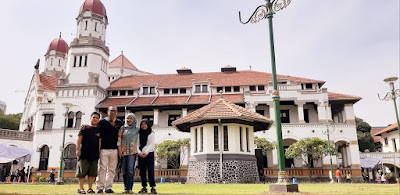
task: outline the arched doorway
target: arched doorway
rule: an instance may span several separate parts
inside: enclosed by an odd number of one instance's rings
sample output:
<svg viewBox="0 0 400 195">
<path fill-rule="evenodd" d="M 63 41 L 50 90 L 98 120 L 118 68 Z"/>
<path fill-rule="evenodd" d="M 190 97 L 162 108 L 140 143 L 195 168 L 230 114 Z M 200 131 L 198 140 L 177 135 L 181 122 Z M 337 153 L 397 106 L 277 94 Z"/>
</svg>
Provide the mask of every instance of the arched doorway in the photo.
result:
<svg viewBox="0 0 400 195">
<path fill-rule="evenodd" d="M 77 161 L 76 154 L 76 145 L 74 144 L 68 144 L 64 151 L 64 158 L 65 170 L 75 170 L 76 168 Z"/>
<path fill-rule="evenodd" d="M 301 168 L 301 162 L 299 166 L 297 162 L 294 162 L 298 160 L 291 158 L 286 158 L 285 156 L 285 167 L 287 168 L 298 167 L 300 166 Z M 291 145 L 298 141 L 297 140 L 289 138 L 285 139 L 283 141 L 284 152 L 286 153 L 286 151 L 290 146 Z M 295 166 L 296 165 L 298 166 Z"/>
<path fill-rule="evenodd" d="M 39 171 L 44 170 L 44 171 L 47 170 L 48 166 L 49 152 L 49 147 L 46 145 L 44 145 L 40 150 L 40 159 L 38 171 L 39 169 Z"/>
<path fill-rule="evenodd" d="M 352 165 L 351 158 L 351 151 L 349 145 L 350 143 L 346 141 L 337 141 L 335 144 L 335 148 L 336 148 L 338 152 L 336 156 L 337 158 L 337 166 L 339 167 L 346 168 L 351 166 Z"/>
</svg>

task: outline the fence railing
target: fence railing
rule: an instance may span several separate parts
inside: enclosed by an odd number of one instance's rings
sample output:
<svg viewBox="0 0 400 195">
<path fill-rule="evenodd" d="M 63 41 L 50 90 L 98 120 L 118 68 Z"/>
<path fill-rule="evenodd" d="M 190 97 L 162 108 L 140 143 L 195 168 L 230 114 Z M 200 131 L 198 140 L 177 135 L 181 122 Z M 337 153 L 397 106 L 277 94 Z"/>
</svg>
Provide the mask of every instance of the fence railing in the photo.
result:
<svg viewBox="0 0 400 195">
<path fill-rule="evenodd" d="M 294 176 L 309 176 L 311 172 L 311 176 L 319 176 L 317 177 L 324 176 L 329 176 L 330 169 L 326 168 L 313 168 L 309 170 L 307 169 L 286 169 L 287 174 L 289 177 Z M 361 170 L 359 169 L 342 169 L 340 170 L 343 176 L 349 173 L 353 176 L 360 176 L 361 174 Z M 268 177 L 268 176 L 273 177 L 278 175 L 278 169 L 273 169 L 267 168 L 265 169 L 264 170 L 264 175 Z"/>
<path fill-rule="evenodd" d="M 400 158 L 400 153 L 396 152 L 363 152 L 365 153 L 360 153 L 360 157 L 361 159 L 366 158 Z"/>
<path fill-rule="evenodd" d="M 33 133 L 29 132 L 24 132 L 16 130 L 14 130 L 0 129 L 0 139 L 6 139 L 17 140 L 28 141 L 32 141 L 33 139 Z"/>
</svg>

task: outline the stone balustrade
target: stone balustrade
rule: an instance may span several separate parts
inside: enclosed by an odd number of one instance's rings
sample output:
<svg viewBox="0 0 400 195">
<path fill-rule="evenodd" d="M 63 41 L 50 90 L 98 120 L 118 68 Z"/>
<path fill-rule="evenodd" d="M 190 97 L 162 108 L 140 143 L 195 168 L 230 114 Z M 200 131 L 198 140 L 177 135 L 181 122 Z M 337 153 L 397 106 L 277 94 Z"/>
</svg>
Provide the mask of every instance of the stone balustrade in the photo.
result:
<svg viewBox="0 0 400 195">
<path fill-rule="evenodd" d="M 0 129 L 0 139 L 20 140 L 25 141 L 32 141 L 33 139 L 33 133 L 29 132 L 24 132 L 16 130 Z"/>
</svg>

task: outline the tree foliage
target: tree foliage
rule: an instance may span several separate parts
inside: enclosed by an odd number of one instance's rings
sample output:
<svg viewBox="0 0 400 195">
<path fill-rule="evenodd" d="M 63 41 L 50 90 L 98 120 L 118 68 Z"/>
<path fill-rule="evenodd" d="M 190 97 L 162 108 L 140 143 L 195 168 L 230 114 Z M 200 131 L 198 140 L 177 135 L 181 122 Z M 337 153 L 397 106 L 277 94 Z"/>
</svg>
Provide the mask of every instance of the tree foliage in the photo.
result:
<svg viewBox="0 0 400 195">
<path fill-rule="evenodd" d="M 366 122 L 363 119 L 359 118 L 356 117 L 356 124 L 357 134 L 359 149 L 360 152 L 364 152 L 367 149 L 372 152 L 375 151 L 375 147 L 374 140 L 371 135 L 370 133 L 371 129 L 371 126 Z"/>
<path fill-rule="evenodd" d="M 315 138 L 305 138 L 300 140 L 293 144 L 286 150 L 285 154 L 286 158 L 293 158 L 301 160 L 306 164 L 307 164 L 309 170 L 311 168 L 311 164 L 312 162 L 316 163 L 329 154 L 328 143 L 326 140 L 323 140 L 319 138 L 313 137 Z M 332 155 L 336 153 L 334 148 L 331 144 L 330 150 L 332 154 Z M 309 177 L 311 178 L 311 171 Z"/>
<path fill-rule="evenodd" d="M 181 169 L 181 167 L 185 158 L 186 153 L 187 154 L 190 147 L 190 140 L 191 139 L 188 138 L 184 139 L 180 139 L 175 141 L 171 140 L 169 140 L 165 141 L 158 145 L 156 145 L 157 157 L 158 155 L 157 162 L 160 164 L 164 163 L 170 165 L 172 168 L 177 169 Z M 178 176 L 178 181 L 180 181 L 180 173 L 178 170 L 177 178 Z"/>
<path fill-rule="evenodd" d="M 275 148 L 276 146 L 277 145 L 273 144 L 265 139 L 266 138 L 261 138 L 255 137 L 254 140 L 254 144 L 255 144 L 257 148 L 261 149 L 264 156 L 267 156 L 267 152 Z"/>
<path fill-rule="evenodd" d="M 356 126 L 357 132 L 362 132 L 366 133 L 367 132 L 369 133 L 371 131 L 371 127 L 368 123 L 363 120 L 364 119 L 358 118 L 356 116 L 355 122 L 356 120 Z"/>
<path fill-rule="evenodd" d="M 1 111 L 0 116 L 0 128 L 5 129 L 13 130 L 17 130 L 19 129 L 19 125 L 22 115 L 22 113 L 14 114 L 3 114 Z"/>
</svg>

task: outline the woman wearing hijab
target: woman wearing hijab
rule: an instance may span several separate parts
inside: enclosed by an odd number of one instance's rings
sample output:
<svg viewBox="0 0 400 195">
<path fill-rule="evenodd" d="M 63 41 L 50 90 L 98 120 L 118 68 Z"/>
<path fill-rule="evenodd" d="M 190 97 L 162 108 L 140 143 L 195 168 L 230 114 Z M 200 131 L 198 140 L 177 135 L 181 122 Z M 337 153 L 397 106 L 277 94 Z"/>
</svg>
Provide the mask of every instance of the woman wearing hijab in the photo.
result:
<svg viewBox="0 0 400 195">
<path fill-rule="evenodd" d="M 122 167 L 124 186 L 125 193 L 129 194 L 133 194 L 133 186 L 134 170 L 135 162 L 137 154 L 137 144 L 139 128 L 136 125 L 136 119 L 133 113 L 129 113 L 126 119 L 126 125 L 121 128 L 119 134 L 119 147 L 118 149 L 119 153 L 119 157 L 122 158 Z"/>
<path fill-rule="evenodd" d="M 147 183 L 146 170 L 148 175 L 152 194 L 157 194 L 155 187 L 156 186 L 154 176 L 154 152 L 155 136 L 154 132 L 152 132 L 151 126 L 148 120 L 146 119 L 145 119 L 141 121 L 140 125 L 139 136 L 139 140 L 137 146 L 139 158 L 138 157 L 142 186 L 143 188 L 138 192 L 141 193 L 147 193 Z"/>
</svg>

